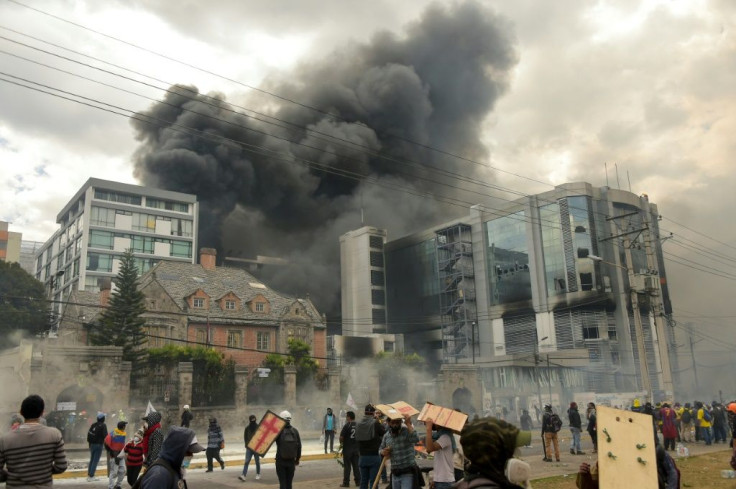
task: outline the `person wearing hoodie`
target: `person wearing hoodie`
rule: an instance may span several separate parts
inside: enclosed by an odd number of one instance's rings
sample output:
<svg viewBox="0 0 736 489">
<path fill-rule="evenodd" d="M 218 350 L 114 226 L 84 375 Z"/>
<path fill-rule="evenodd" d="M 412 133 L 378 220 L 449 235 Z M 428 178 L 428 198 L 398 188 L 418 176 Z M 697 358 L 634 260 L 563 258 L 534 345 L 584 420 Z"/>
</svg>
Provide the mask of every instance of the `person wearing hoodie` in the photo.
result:
<svg viewBox="0 0 736 489">
<path fill-rule="evenodd" d="M 87 481 L 89 482 L 99 480 L 94 476 L 102 453 L 105 438 L 108 432 L 105 422 L 105 414 L 101 412 L 98 412 L 96 422 L 90 426 L 87 436 L 87 441 L 89 445 L 90 459 L 88 464 Z"/>
<path fill-rule="evenodd" d="M 67 469 L 67 463 L 62 435 L 58 429 L 40 424 L 39 420 L 43 413 L 45 405 L 43 399 L 37 395 L 31 395 L 22 400 L 20 412 L 24 419 L 24 423 L 14 430 L 6 433 L 0 438 L 0 480 L 6 487 L 31 488 L 51 488 L 53 484 L 52 474 L 61 474 Z"/>
<path fill-rule="evenodd" d="M 568 417 L 572 439 L 571 438 L 570 454 L 584 455 L 584 453 L 581 449 L 581 436 L 582 424 L 581 417 L 578 410 L 578 406 L 576 402 L 571 402 L 568 411 Z"/>
<path fill-rule="evenodd" d="M 141 478 L 140 489 L 187 489 L 187 484 L 185 478 L 185 473 L 194 453 L 200 452 L 205 449 L 198 443 L 194 431 L 188 428 L 173 426 L 169 431 L 164 441 L 157 459 L 151 465 Z"/>
<path fill-rule="evenodd" d="M 105 437 L 104 444 L 107 456 L 107 460 L 108 476 L 109 480 L 108 489 L 121 489 L 122 481 L 125 475 L 125 461 L 123 449 L 125 448 L 126 438 L 127 435 L 125 429 L 127 425 L 127 421 L 119 421 L 116 428 Z"/>
<path fill-rule="evenodd" d="M 255 480 L 260 480 L 260 455 L 249 448 L 248 449 L 248 444 L 257 430 L 259 425 L 256 420 L 256 416 L 252 414 L 249 417 L 249 423 L 244 430 L 244 441 L 246 453 L 242 474 L 238 478 L 245 483 L 249 465 L 252 458 L 255 458 L 256 474 Z"/>
<path fill-rule="evenodd" d="M 161 428 L 161 413 L 153 411 L 142 417 L 144 424 L 144 435 L 142 444 L 143 446 L 145 460 L 144 464 L 147 469 L 157 460 L 163 443 L 163 434 Z"/>
<path fill-rule="evenodd" d="M 218 461 L 223 471 L 225 468 L 225 462 L 220 456 L 220 451 L 224 446 L 224 438 L 222 430 L 218 423 L 216 418 L 212 417 L 209 419 L 208 438 L 206 452 L 207 464 L 207 468 L 206 472 L 213 472 L 213 459 Z"/>
<path fill-rule="evenodd" d="M 131 441 L 124 446 L 127 480 L 129 485 L 133 485 L 139 476 L 143 463 L 143 447 L 142 442 L 144 434 L 143 430 L 139 428 L 134 435 Z"/>
</svg>

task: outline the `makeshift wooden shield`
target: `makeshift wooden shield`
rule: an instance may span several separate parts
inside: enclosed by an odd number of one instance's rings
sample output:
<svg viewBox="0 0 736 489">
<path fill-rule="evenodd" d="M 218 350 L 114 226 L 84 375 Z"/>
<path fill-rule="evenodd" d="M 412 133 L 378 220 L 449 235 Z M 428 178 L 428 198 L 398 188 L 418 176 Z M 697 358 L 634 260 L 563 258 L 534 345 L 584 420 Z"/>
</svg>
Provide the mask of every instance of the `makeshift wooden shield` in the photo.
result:
<svg viewBox="0 0 736 489">
<path fill-rule="evenodd" d="M 658 484 L 653 423 L 653 418 L 649 415 L 599 406 L 596 411 L 597 419 L 598 476 L 600 489 L 656 488 Z"/>
<path fill-rule="evenodd" d="M 433 424 L 442 427 L 448 428 L 459 434 L 462 430 L 467 420 L 468 416 L 462 412 L 456 411 L 453 409 L 443 407 L 427 402 L 422 409 L 417 419 L 423 421 L 428 418 L 433 419 Z"/>
<path fill-rule="evenodd" d="M 390 419 L 403 419 L 405 415 L 414 416 L 420 412 L 407 403 L 402 401 L 399 401 L 391 404 L 379 404 L 375 405 L 376 410 L 380 411 Z"/>
<path fill-rule="evenodd" d="M 269 410 L 265 414 L 260 421 L 257 429 L 247 446 L 250 449 L 261 456 L 266 454 L 277 437 L 286 425 L 287 421 Z"/>
</svg>

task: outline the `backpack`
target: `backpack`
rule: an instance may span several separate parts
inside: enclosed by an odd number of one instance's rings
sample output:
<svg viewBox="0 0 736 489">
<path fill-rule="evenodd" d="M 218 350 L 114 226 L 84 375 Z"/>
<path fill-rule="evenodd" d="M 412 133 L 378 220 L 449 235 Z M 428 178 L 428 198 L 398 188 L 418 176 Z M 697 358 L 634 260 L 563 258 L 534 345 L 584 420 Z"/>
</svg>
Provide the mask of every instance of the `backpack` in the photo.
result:
<svg viewBox="0 0 736 489">
<path fill-rule="evenodd" d="M 286 426 L 282 431 L 280 435 L 280 442 L 278 448 L 279 457 L 285 460 L 295 460 L 298 455 L 298 435 L 292 426 Z"/>
<path fill-rule="evenodd" d="M 186 489 L 187 487 L 186 481 L 184 479 L 180 479 L 172 467 L 167 462 L 162 459 L 157 459 L 142 476 L 138 477 L 138 478 L 131 487 L 131 489 L 140 489 L 144 478 L 151 473 L 150 469 L 157 465 L 165 467 L 169 473 L 171 479 L 178 487 Z"/>
<path fill-rule="evenodd" d="M 562 421 L 558 414 L 554 413 L 550 415 L 549 420 L 549 424 L 552 428 L 553 432 L 559 432 L 562 427 Z"/>
<path fill-rule="evenodd" d="M 99 423 L 94 423 L 90 428 L 87 434 L 87 443 L 98 443 L 98 440 L 105 437 L 105 434 L 103 433 L 104 429 L 103 425 Z"/>
<path fill-rule="evenodd" d="M 708 409 L 704 408 L 703 409 L 703 419 L 707 422 L 711 422 L 712 420 L 712 416 Z"/>
<path fill-rule="evenodd" d="M 684 409 L 681 416 L 681 421 L 684 423 L 690 423 L 692 419 L 692 417 L 691 413 L 689 409 Z"/>
</svg>

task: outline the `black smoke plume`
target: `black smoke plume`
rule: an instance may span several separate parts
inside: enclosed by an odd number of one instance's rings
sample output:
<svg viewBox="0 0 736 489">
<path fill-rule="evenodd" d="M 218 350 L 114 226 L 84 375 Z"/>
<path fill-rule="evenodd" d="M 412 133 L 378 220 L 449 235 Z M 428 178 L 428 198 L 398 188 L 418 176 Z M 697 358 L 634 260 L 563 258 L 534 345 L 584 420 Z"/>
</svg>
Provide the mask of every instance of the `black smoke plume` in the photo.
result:
<svg viewBox="0 0 736 489">
<path fill-rule="evenodd" d="M 435 169 L 487 180 L 476 165 L 427 149 L 433 147 L 477 161 L 488 162 L 488 151 L 481 142 L 482 123 L 508 85 L 509 74 L 517 60 L 509 25 L 479 4 L 471 2 L 446 7 L 432 6 L 401 35 L 379 31 L 367 45 L 349 44 L 320 60 L 308 60 L 292 73 L 264 84 L 264 90 L 281 95 L 266 102 L 249 102 L 247 107 L 289 123 L 285 128 L 258 121 L 226 103 L 224 95 L 200 95 L 195 87 L 174 86 L 164 101 L 139 114 L 133 125 L 141 144 L 135 155 L 135 175 L 146 185 L 196 194 L 200 201 L 200 245 L 217 247 L 219 256 L 279 256 L 291 261 L 295 267 L 275 271 L 265 280 L 274 288 L 310 296 L 324 312 L 339 312 L 339 234 L 361 226 L 361 208 L 365 210 L 366 224 L 388 229 L 392 239 L 460 213 L 462 209 L 413 194 L 422 193 L 477 202 L 481 199 L 435 183 L 442 180 L 458 185 L 453 178 L 436 174 Z M 313 110 L 284 99 L 320 109 Z"/>
</svg>

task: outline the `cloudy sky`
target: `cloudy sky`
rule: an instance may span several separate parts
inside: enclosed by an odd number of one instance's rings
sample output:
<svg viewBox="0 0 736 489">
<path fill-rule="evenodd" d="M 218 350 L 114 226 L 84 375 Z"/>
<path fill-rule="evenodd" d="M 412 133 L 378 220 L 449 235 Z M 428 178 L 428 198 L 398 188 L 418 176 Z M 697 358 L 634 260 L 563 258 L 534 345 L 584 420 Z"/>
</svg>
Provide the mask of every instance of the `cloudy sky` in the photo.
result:
<svg viewBox="0 0 736 489">
<path fill-rule="evenodd" d="M 736 345 L 736 308 L 732 305 L 736 278 L 736 229 L 734 225 L 736 130 L 736 4 L 728 0 L 485 1 L 480 4 L 417 1 L 287 0 L 280 2 L 220 0 L 209 2 L 128 1 L 88 2 L 69 0 L 22 2 L 0 1 L 0 156 L 1 172 L 0 216 L 26 239 L 44 241 L 56 229 L 55 214 L 90 176 L 133 183 L 157 181 L 168 141 L 157 138 L 141 124 L 131 124 L 132 113 L 156 114 L 167 88 L 176 83 L 196 87 L 200 94 L 218 94 L 232 104 L 299 121 L 361 143 L 363 147 L 389 149 L 392 155 L 407 156 L 404 148 L 350 125 L 298 114 L 293 105 L 256 88 L 356 120 L 350 100 L 368 92 L 378 100 L 389 85 L 402 88 L 401 97 L 388 94 L 373 111 L 362 103 L 361 112 L 390 133 L 393 124 L 413 127 L 399 135 L 477 162 L 464 171 L 455 161 L 451 169 L 511 190 L 493 194 L 504 198 L 543 191 L 563 182 L 584 181 L 647 193 L 663 215 L 662 230 L 675 236 L 664 245 L 678 324 L 692 322 L 706 326 L 697 347 L 706 352 Z M 283 227 L 295 225 L 280 217 L 291 211 L 277 204 L 251 213 L 240 195 L 231 202 L 213 202 L 212 209 L 223 220 L 241 212 L 240 226 L 268 218 L 279 222 L 262 234 L 276 242 Z M 385 200 L 379 191 L 367 189 L 332 194 L 332 203 L 349 207 L 357 197 Z M 354 226 L 346 216 L 316 202 L 335 232 Z M 387 181 L 396 175 L 357 158 L 352 169 L 369 168 Z M 394 108 L 392 124 L 379 119 L 386 106 Z M 334 95 L 343 87 L 351 87 L 349 96 Z M 233 190 L 209 187 L 211 194 Z M 452 134 L 454 126 L 470 137 Z M 434 52 L 442 66 L 431 65 Z M 331 182 L 313 182 L 323 190 Z M 465 55 L 473 68 L 464 70 Z"/>
</svg>

